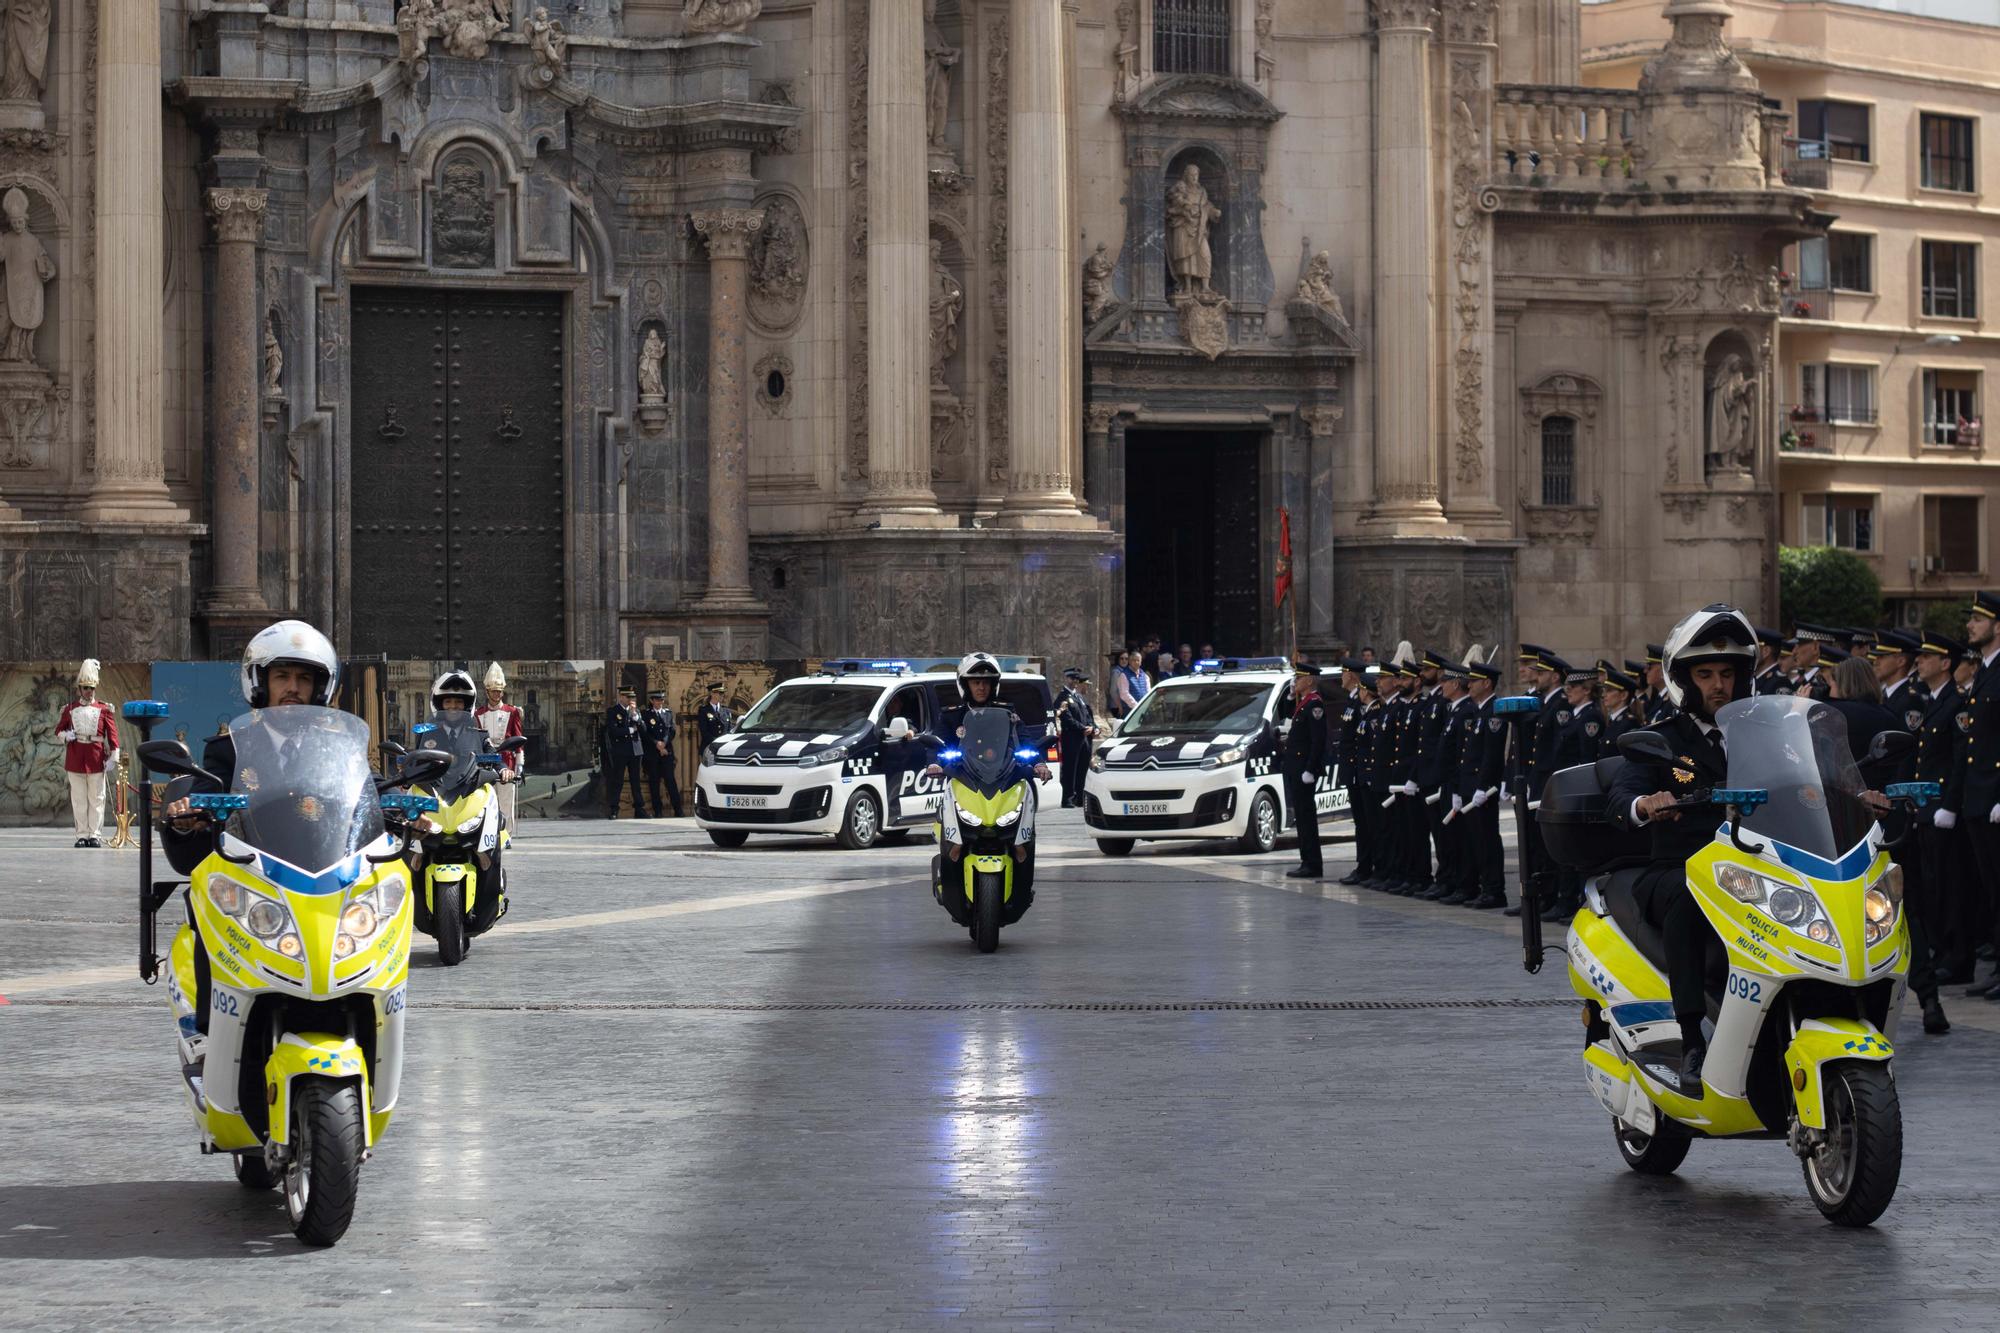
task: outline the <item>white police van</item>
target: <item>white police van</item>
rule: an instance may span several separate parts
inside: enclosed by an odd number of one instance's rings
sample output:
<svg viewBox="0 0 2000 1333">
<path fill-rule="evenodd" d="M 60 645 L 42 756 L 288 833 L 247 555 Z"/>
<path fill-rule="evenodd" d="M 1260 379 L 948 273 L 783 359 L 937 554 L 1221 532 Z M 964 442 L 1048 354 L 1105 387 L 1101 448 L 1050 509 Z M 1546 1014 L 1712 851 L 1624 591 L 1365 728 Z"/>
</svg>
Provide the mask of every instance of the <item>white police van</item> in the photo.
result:
<svg viewBox="0 0 2000 1333">
<path fill-rule="evenodd" d="M 1282 831 L 1296 823 L 1287 803 L 1280 762 L 1282 739 L 1292 720 L 1292 673 L 1286 658 L 1201 660 L 1190 675 L 1161 681 L 1095 750 L 1085 782 L 1085 820 L 1105 855 L 1124 856 L 1138 840 L 1235 839 L 1243 852 L 1270 852 Z M 1319 779 L 1314 800 L 1322 821 L 1348 810 L 1348 799 L 1333 765 Z M 1338 730 L 1337 716 L 1330 707 L 1329 728 Z"/>
<path fill-rule="evenodd" d="M 941 712 L 959 702 L 954 658 L 912 662 L 851 659 L 828 661 L 819 672 L 779 683 L 743 716 L 736 729 L 707 746 L 699 758 L 694 797 L 696 822 L 719 847 L 740 847 L 751 833 L 833 834 L 844 847 L 860 849 L 885 839 L 895 842 L 932 823 L 945 788 L 944 778 L 925 776 L 933 755 L 927 747 L 897 738 L 932 730 Z M 1024 741 L 1042 746 L 1054 770 L 1057 743 L 1050 685 L 1043 676 L 1018 669 L 1004 669 L 998 693 L 1020 716 Z M 1043 806 L 1060 805 L 1060 786 L 1053 778 L 1037 790 Z M 1003 669 L 1022 661 L 1001 658 Z"/>
</svg>

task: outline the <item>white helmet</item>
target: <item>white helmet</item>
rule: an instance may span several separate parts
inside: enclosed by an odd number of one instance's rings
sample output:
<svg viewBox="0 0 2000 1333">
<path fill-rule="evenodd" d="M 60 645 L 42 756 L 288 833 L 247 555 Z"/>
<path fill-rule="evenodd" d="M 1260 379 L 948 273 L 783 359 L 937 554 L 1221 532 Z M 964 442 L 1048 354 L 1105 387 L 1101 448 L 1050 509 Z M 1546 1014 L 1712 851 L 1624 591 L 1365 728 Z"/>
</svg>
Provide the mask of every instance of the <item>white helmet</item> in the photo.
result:
<svg viewBox="0 0 2000 1333">
<path fill-rule="evenodd" d="M 1712 662 L 1729 662 L 1737 666 L 1733 699 L 1740 700 L 1750 696 L 1758 639 L 1754 628 L 1742 612 L 1725 604 L 1712 604 L 1684 618 L 1671 631 L 1664 646 L 1661 663 L 1667 697 L 1673 706 L 1709 720 L 1698 690 L 1694 688 L 1691 671 L 1695 666 Z"/>
<path fill-rule="evenodd" d="M 507 680 L 504 672 L 499 663 L 493 662 L 489 666 L 483 679 L 484 688 L 491 690 L 505 690 L 507 686 Z"/>
<path fill-rule="evenodd" d="M 270 667 L 281 663 L 302 666 L 317 673 L 318 679 L 310 702 L 322 707 L 331 705 L 339 677 L 339 660 L 331 642 L 311 625 L 299 620 L 282 620 L 260 631 L 246 645 L 242 660 L 241 683 L 246 702 L 253 708 L 267 707 L 269 702 L 267 674 Z"/>
<path fill-rule="evenodd" d="M 431 699 L 434 711 L 442 711 L 442 700 L 448 697 L 462 697 L 466 707 L 469 712 L 474 706 L 476 701 L 476 690 L 471 676 L 464 670 L 452 669 L 438 675 L 431 688 Z"/>
<path fill-rule="evenodd" d="M 972 700 L 967 683 L 974 675 L 994 680 L 996 693 L 1002 672 L 997 660 L 990 654 L 983 652 L 974 652 L 965 656 L 958 665 L 956 674 L 961 699 L 968 703 Z"/>
<path fill-rule="evenodd" d="M 79 688 L 96 688 L 100 682 L 100 662 L 96 659 L 84 659 L 79 666 L 74 683 Z"/>
</svg>

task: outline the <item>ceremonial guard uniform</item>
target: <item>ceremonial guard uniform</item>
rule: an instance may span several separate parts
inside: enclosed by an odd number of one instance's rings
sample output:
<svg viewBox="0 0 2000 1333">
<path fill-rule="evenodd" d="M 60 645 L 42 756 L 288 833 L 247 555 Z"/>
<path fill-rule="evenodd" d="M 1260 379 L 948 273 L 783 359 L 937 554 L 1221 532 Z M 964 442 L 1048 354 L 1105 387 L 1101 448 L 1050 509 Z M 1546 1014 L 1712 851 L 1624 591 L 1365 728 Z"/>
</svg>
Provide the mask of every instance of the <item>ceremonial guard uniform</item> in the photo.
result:
<svg viewBox="0 0 2000 1333">
<path fill-rule="evenodd" d="M 100 665 L 94 658 L 82 661 L 75 679 L 77 698 L 62 708 L 56 730 L 57 738 L 65 744 L 64 764 L 70 792 L 77 847 L 102 847 L 100 832 L 105 814 L 107 770 L 115 777 L 119 748 L 115 708 L 94 698 L 100 678 Z"/>
<path fill-rule="evenodd" d="M 490 664 L 482 683 L 488 695 L 486 704 L 474 711 L 474 720 L 486 736 L 489 749 L 496 750 L 507 739 L 525 737 L 522 710 L 503 699 L 507 683 L 503 668 L 496 662 Z M 504 760 L 506 770 L 512 775 L 513 781 L 495 784 L 500 811 L 511 830 L 515 825 L 518 784 L 525 775 L 525 749 L 518 749 L 506 754 Z"/>
<path fill-rule="evenodd" d="M 681 817 L 684 811 L 677 781 L 677 758 L 673 750 L 677 723 L 671 708 L 667 704 L 665 690 L 651 690 L 648 695 L 648 705 L 642 715 L 645 744 L 643 759 L 654 817 L 663 817 L 667 806 L 661 802 L 662 782 L 676 818 Z"/>
<path fill-rule="evenodd" d="M 1065 808 L 1083 805 L 1083 789 L 1090 756 L 1092 739 L 1098 734 L 1092 707 L 1083 691 L 1089 680 L 1079 667 L 1071 667 L 1064 671 L 1065 686 L 1056 699 L 1055 710 L 1060 732 L 1060 770 L 1062 803 Z"/>
<path fill-rule="evenodd" d="M 619 701 L 607 710 L 603 736 L 604 769 L 607 818 L 616 819 L 622 791 L 629 779 L 635 817 L 648 817 L 641 782 L 643 747 L 643 724 L 635 703 L 636 691 L 628 687 L 619 689 Z"/>
<path fill-rule="evenodd" d="M 718 681 L 709 685 L 707 700 L 697 713 L 697 722 L 701 745 L 704 749 L 721 736 L 734 730 L 735 722 L 734 715 L 723 701 L 724 685 Z"/>
<path fill-rule="evenodd" d="M 1288 878 L 1321 878 L 1323 867 L 1316 804 L 1316 784 L 1327 768 L 1329 743 L 1329 729 L 1326 705 L 1317 690 L 1318 667 L 1302 659 L 1295 664 L 1293 715 L 1283 750 L 1282 768 L 1287 790 L 1287 803 L 1294 815 L 1302 864 L 1287 873 Z"/>
</svg>

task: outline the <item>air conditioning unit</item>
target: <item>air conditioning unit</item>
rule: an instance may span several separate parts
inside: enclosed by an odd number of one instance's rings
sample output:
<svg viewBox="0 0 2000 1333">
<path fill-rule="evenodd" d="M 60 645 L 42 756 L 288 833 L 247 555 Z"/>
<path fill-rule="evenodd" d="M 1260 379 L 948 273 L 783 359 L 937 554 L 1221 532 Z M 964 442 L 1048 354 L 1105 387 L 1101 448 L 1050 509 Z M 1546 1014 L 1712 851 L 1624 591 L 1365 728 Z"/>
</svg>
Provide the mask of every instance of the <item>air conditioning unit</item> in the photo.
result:
<svg viewBox="0 0 2000 1333">
<path fill-rule="evenodd" d="M 1932 555 L 1924 557 L 1924 568 L 1926 573 L 1934 573 L 1941 572 L 1943 568 L 1943 557 Z"/>
<path fill-rule="evenodd" d="M 1926 604 L 1915 600 L 1906 600 L 1899 604 L 1898 624 L 1900 628 L 1913 630 L 1922 629 Z"/>
</svg>

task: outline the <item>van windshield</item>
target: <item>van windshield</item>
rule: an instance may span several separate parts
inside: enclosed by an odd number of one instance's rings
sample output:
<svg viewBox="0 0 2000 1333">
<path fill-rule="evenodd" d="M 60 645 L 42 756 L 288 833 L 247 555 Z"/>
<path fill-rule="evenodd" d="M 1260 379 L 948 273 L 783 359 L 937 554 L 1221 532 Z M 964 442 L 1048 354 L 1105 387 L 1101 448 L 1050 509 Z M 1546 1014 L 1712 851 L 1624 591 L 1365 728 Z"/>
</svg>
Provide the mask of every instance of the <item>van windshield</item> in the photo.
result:
<svg viewBox="0 0 2000 1333">
<path fill-rule="evenodd" d="M 770 693 L 747 713 L 739 725 L 739 731 L 787 731 L 842 732 L 865 720 L 883 692 L 879 685 L 852 685 L 829 683 L 813 683 L 781 686 Z"/>
<path fill-rule="evenodd" d="M 1218 681 L 1196 685 L 1179 685 L 1156 689 L 1143 698 L 1118 732 L 1122 736 L 1240 734 L 1260 727 L 1272 687 L 1266 683 Z"/>
</svg>

